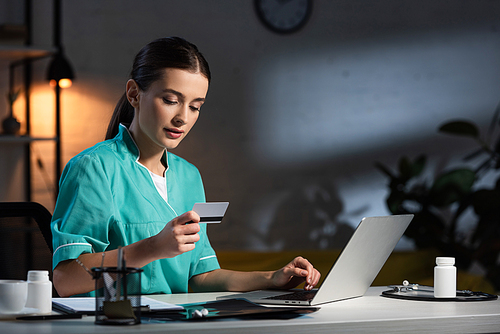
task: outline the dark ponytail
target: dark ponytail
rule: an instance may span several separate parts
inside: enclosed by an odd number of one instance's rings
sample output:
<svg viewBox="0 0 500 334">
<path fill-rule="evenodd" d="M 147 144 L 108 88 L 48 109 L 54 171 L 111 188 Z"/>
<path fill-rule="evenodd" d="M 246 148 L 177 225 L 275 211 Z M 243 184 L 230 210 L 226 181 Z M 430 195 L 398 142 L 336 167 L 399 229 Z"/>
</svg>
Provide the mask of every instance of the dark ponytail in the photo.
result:
<svg viewBox="0 0 500 334">
<path fill-rule="evenodd" d="M 165 68 L 176 68 L 200 73 L 206 77 L 210 84 L 211 75 L 207 61 L 194 44 L 190 43 L 183 39 L 178 37 L 172 37 L 158 39 L 148 44 L 139 51 L 134 60 L 133 67 L 130 76 L 137 84 L 142 91 L 146 91 L 152 83 L 162 78 Z M 128 126 L 132 122 L 134 115 L 134 109 L 130 104 L 124 93 L 116 105 L 107 130 L 106 139 L 112 139 L 118 132 L 119 124 L 122 123 Z"/>
<path fill-rule="evenodd" d="M 107 130 L 105 140 L 110 139 L 115 137 L 118 133 L 119 124 L 122 123 L 128 127 L 132 121 L 134 116 L 134 109 L 129 102 L 125 93 L 124 93 L 116 105 L 109 124 Z"/>
</svg>

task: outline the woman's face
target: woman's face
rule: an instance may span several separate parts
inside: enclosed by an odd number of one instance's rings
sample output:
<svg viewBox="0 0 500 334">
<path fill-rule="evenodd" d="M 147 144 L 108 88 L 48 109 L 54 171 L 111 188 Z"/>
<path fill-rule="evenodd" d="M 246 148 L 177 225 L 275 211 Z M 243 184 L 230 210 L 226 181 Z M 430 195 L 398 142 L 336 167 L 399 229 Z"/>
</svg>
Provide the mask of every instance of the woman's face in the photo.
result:
<svg viewBox="0 0 500 334">
<path fill-rule="evenodd" d="M 135 115 L 130 128 L 136 142 L 141 150 L 148 149 L 155 150 L 155 148 L 164 149 L 173 149 L 183 140 L 197 121 L 200 109 L 204 102 L 209 86 L 208 79 L 201 74 L 179 69 L 166 68 L 162 78 L 152 83 L 146 91 L 141 91 L 132 79 L 127 84 L 127 95 L 131 104 L 135 109 Z"/>
</svg>

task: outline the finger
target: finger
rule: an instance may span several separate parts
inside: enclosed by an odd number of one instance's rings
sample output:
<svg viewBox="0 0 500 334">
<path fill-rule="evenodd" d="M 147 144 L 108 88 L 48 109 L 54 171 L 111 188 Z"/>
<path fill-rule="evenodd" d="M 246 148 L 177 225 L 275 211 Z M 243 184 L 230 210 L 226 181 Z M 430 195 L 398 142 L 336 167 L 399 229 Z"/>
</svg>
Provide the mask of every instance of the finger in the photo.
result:
<svg viewBox="0 0 500 334">
<path fill-rule="evenodd" d="M 320 272 L 318 270 L 314 269 L 313 270 L 313 274 L 312 281 L 310 283 L 313 287 L 317 285 L 321 276 Z"/>
<path fill-rule="evenodd" d="M 295 265 L 304 269 L 307 271 L 306 282 L 303 289 L 310 290 L 319 282 L 320 274 L 313 266 L 308 260 L 302 257 L 296 257 L 298 258 L 294 259 Z"/>
<path fill-rule="evenodd" d="M 200 231 L 200 227 L 198 223 L 194 223 L 192 224 L 182 225 L 178 225 L 173 228 L 172 230 L 174 235 L 178 243 L 184 242 L 186 240 L 190 240 L 189 242 L 193 242 L 191 240 L 198 241 L 200 237 L 199 238 L 198 232 Z"/>
<path fill-rule="evenodd" d="M 180 246 L 179 247 L 179 252 L 180 254 L 191 251 L 195 249 L 195 244 L 193 243 L 187 243 L 189 244 L 184 244 Z"/>
<path fill-rule="evenodd" d="M 293 267 L 288 267 L 290 268 L 285 268 L 284 271 L 283 271 L 286 276 L 292 277 L 298 277 L 303 278 L 307 277 L 308 273 L 307 270 L 301 269 L 303 268 Z"/>
<path fill-rule="evenodd" d="M 182 234 L 188 235 L 197 234 L 201 229 L 199 223 L 191 223 L 184 225 L 180 225 L 176 227 L 180 232 Z"/>
<path fill-rule="evenodd" d="M 195 249 L 195 245 L 198 240 L 199 242 L 199 237 L 198 233 L 193 235 L 181 235 L 176 237 L 175 240 L 174 252 L 178 255 L 192 250 Z"/>
<path fill-rule="evenodd" d="M 306 259 L 302 257 L 298 257 L 294 259 L 295 265 L 300 268 L 305 269 L 308 273 L 306 280 L 308 283 L 312 283 L 313 282 L 314 274 L 314 270 L 315 270 L 312 264 Z"/>
<path fill-rule="evenodd" d="M 314 284 L 315 275 L 316 271 L 312 265 L 308 269 L 308 276 L 306 277 L 306 281 L 310 288 L 312 288 L 314 286 L 313 282 Z"/>
<path fill-rule="evenodd" d="M 313 285 L 313 287 L 318 285 L 320 281 L 321 277 L 321 273 L 316 269 L 314 269 L 315 273 L 312 285 Z"/>
<path fill-rule="evenodd" d="M 313 267 L 311 263 L 306 259 L 302 257 L 298 256 L 300 257 L 296 257 L 292 262 L 295 266 L 308 270 L 311 270 Z"/>
<path fill-rule="evenodd" d="M 177 217 L 173 220 L 173 224 L 176 225 L 184 225 L 190 223 L 199 223 L 200 219 L 199 215 L 195 212 L 193 211 L 189 211 Z"/>
<path fill-rule="evenodd" d="M 304 289 L 308 290 L 312 290 L 318 283 L 320 279 L 321 275 L 318 270 L 314 269 L 312 271 L 312 277 L 310 281 L 308 280 L 304 287 Z"/>
<path fill-rule="evenodd" d="M 179 235 L 177 238 L 177 240 L 178 244 L 182 245 L 189 244 L 194 244 L 199 241 L 200 237 L 198 234 L 190 234 L 188 235 Z"/>
<path fill-rule="evenodd" d="M 307 283 L 310 285 L 311 289 L 317 284 L 321 275 L 318 270 L 316 270 L 312 264 L 308 261 L 307 262 L 306 270 L 308 271 L 308 275 L 306 279 Z"/>
</svg>

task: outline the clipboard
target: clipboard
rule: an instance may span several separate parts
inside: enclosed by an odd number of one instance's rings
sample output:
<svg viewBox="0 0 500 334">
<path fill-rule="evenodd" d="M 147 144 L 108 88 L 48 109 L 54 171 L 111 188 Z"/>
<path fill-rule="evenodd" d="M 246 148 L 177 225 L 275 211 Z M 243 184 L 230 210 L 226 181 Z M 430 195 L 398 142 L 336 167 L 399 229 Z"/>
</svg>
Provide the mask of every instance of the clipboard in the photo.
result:
<svg viewBox="0 0 500 334">
<path fill-rule="evenodd" d="M 455 298 L 438 298 L 434 297 L 434 288 L 430 286 L 422 286 L 418 284 L 404 284 L 402 285 L 390 285 L 391 290 L 382 291 L 382 296 L 391 298 L 422 301 L 445 302 L 450 302 L 454 301 L 456 302 L 479 301 L 497 300 L 498 296 L 482 292 L 476 292 L 468 290 L 457 290 Z"/>
<path fill-rule="evenodd" d="M 226 299 L 207 302 L 181 305 L 185 309 L 180 311 L 154 311 L 142 313 L 142 322 L 153 321 L 204 321 L 225 318 L 264 319 L 289 319 L 315 312 L 321 308 L 317 307 L 298 307 L 294 306 L 288 307 L 269 307 L 253 303 L 245 299 Z M 205 316 L 196 316 L 197 311 L 206 310 Z"/>
</svg>

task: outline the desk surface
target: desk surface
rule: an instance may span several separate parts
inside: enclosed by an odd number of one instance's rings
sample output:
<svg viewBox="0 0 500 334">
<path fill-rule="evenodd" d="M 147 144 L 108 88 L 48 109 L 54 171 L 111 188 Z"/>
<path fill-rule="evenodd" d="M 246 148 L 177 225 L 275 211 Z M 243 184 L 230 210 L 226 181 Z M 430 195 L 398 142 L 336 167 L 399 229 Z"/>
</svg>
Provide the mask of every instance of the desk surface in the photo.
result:
<svg viewBox="0 0 500 334">
<path fill-rule="evenodd" d="M 386 287 L 371 287 L 363 297 L 322 305 L 319 311 L 292 319 L 283 320 L 246 320 L 224 319 L 197 322 L 186 322 L 144 323 L 139 325 L 123 327 L 119 326 L 100 326 L 93 323 L 94 317 L 87 317 L 77 320 L 27 321 L 0 321 L 0 333 L 141 333 L 188 333 L 201 330 L 205 333 L 256 333 L 332 333 L 352 332 L 377 333 L 418 333 L 423 331 L 445 333 L 480 333 L 500 331 L 500 300 L 475 302 L 431 302 L 400 300 L 379 296 Z M 176 304 L 193 303 L 214 300 L 216 296 L 228 293 L 201 293 L 193 294 L 159 295 L 150 297 L 163 301 Z"/>
</svg>

